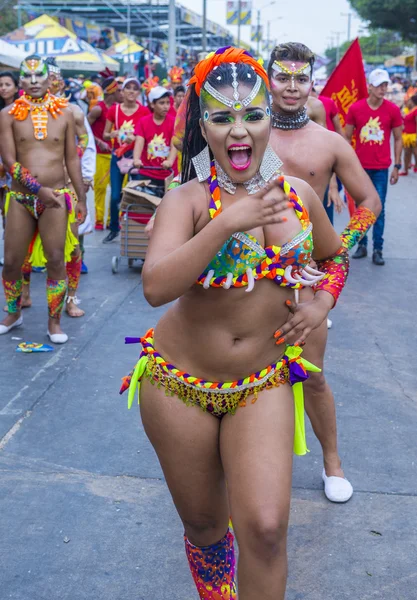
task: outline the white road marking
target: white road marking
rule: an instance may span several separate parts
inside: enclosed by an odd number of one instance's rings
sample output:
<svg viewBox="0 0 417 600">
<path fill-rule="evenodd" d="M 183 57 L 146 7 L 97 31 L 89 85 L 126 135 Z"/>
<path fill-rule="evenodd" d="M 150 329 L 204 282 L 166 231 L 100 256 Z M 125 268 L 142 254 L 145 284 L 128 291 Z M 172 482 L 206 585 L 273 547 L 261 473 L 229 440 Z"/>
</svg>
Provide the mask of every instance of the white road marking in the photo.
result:
<svg viewBox="0 0 417 600">
<path fill-rule="evenodd" d="M 29 390 L 29 385 L 24 385 L 21 389 L 6 405 L 0 412 L 0 416 L 13 415 L 20 415 L 23 411 L 23 409 L 12 408 L 14 404 L 23 394 L 28 388 Z M 64 348 L 60 348 L 54 356 L 45 364 L 43 368 L 38 371 L 31 380 L 31 383 L 35 381 L 43 374 L 49 369 L 55 365 L 59 360 L 63 352 Z"/>
</svg>

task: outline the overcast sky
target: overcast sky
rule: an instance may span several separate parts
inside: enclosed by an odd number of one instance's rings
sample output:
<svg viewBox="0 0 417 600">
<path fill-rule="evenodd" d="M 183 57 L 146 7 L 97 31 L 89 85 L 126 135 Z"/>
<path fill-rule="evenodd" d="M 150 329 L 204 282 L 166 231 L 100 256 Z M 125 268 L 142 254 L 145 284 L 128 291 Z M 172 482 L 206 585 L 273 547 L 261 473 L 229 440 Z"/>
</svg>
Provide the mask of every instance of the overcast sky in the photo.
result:
<svg viewBox="0 0 417 600">
<path fill-rule="evenodd" d="M 347 0 L 294 0 L 290 2 L 286 0 L 278 0 L 271 6 L 265 7 L 272 0 L 252 0 L 253 9 L 261 9 L 261 24 L 263 24 L 266 38 L 267 21 L 271 21 L 271 39 L 275 40 L 303 42 L 318 54 L 322 54 L 330 42 L 328 38 L 332 35 L 335 43 L 336 35 L 332 32 L 340 32 L 340 42 L 346 41 L 348 18 L 340 13 L 353 12 Z M 226 26 L 226 0 L 207 0 L 207 14 L 209 19 L 215 21 L 221 25 Z M 203 4 L 202 0 L 178 0 L 181 4 L 201 14 Z M 363 25 L 354 14 L 352 18 L 351 37 L 355 37 Z M 250 41 L 250 27 L 242 27 L 242 40 Z M 233 34 L 237 35 L 237 27 L 228 26 Z M 283 18 L 277 20 L 277 16 Z"/>
</svg>

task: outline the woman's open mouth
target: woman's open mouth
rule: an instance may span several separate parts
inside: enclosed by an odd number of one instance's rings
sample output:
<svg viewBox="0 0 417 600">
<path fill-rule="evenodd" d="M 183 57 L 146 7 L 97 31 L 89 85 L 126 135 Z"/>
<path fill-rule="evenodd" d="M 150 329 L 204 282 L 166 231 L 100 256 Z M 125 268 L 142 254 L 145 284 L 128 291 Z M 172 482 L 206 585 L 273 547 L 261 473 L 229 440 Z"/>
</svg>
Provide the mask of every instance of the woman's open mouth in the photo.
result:
<svg viewBox="0 0 417 600">
<path fill-rule="evenodd" d="M 240 171 L 247 169 L 251 163 L 252 148 L 250 146 L 246 145 L 233 144 L 228 148 L 228 152 L 229 160 L 233 168 Z"/>
</svg>

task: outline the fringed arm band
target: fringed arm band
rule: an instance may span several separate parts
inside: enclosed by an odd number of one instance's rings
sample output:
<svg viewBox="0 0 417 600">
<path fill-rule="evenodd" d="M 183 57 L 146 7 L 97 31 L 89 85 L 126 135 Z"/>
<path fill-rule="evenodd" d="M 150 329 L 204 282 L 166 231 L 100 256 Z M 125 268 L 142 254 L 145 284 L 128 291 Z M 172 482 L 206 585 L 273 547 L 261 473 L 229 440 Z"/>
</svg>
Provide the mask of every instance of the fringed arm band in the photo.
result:
<svg viewBox="0 0 417 600">
<path fill-rule="evenodd" d="M 22 166 L 19 162 L 15 162 L 10 169 L 10 173 L 13 179 L 15 180 L 23 186 L 27 188 L 30 192 L 37 195 L 42 186 L 35 177 L 33 177 L 28 169 Z"/>
<path fill-rule="evenodd" d="M 365 207 L 359 206 L 353 214 L 349 223 L 340 236 L 343 247 L 350 251 L 366 234 L 369 229 L 376 222 L 376 216 L 369 208 Z"/>
</svg>

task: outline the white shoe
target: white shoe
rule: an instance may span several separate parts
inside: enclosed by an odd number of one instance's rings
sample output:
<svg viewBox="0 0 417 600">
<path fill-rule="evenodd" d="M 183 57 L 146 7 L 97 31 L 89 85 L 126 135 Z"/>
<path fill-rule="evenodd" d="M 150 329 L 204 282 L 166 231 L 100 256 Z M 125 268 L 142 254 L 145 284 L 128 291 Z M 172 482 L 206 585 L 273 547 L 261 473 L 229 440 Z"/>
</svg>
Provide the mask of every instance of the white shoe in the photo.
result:
<svg viewBox="0 0 417 600">
<path fill-rule="evenodd" d="M 55 344 L 65 344 L 68 340 L 68 335 L 64 333 L 51 334 L 48 329 L 47 334 L 51 342 Z"/>
<path fill-rule="evenodd" d="M 344 503 L 349 501 L 353 494 L 353 488 L 349 481 L 345 478 L 334 476 L 327 477 L 324 468 L 323 470 L 322 477 L 324 484 L 324 492 L 328 500 L 332 502 L 339 503 Z"/>
<path fill-rule="evenodd" d="M 328 317 L 327 320 L 327 329 L 331 329 L 332 327 L 332 319 L 331 321 Z"/>
<path fill-rule="evenodd" d="M 3 335 L 7 333 L 13 329 L 19 327 L 23 324 L 23 318 L 24 317 L 20 316 L 17 321 L 16 321 L 12 324 L 9 326 L 5 326 L 7 325 L 0 324 L 0 335 Z"/>
</svg>

